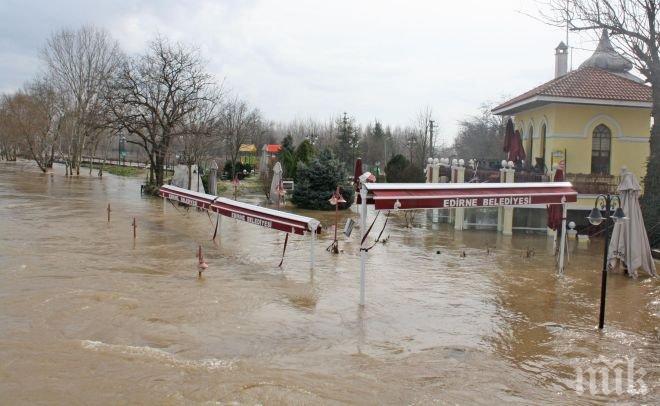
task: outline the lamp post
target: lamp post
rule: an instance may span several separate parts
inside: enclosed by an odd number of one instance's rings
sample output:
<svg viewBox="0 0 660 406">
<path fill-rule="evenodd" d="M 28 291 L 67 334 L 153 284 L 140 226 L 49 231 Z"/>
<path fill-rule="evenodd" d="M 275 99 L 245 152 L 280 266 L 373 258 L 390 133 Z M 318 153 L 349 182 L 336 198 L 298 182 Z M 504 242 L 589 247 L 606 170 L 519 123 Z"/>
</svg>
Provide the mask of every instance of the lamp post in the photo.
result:
<svg viewBox="0 0 660 406">
<path fill-rule="evenodd" d="M 607 267 L 609 242 L 611 235 L 611 225 L 618 222 L 627 220 L 621 206 L 620 198 L 616 195 L 602 194 L 595 199 L 594 207 L 587 218 L 592 225 L 598 225 L 605 221 L 605 240 L 603 258 L 603 264 L 601 282 L 600 310 L 599 317 L 599 323 L 598 328 L 602 330 L 604 326 L 606 294 L 607 274 Z M 601 209 L 604 208 L 606 217 L 603 216 L 598 206 L 601 201 Z M 612 213 L 613 208 L 616 201 L 616 210 Z"/>
<path fill-rule="evenodd" d="M 337 232 L 338 224 L 338 208 L 340 203 L 347 203 L 340 192 L 339 186 L 338 185 L 335 192 L 334 192 L 329 200 L 330 204 L 335 206 L 335 223 L 334 238 L 333 242 L 329 248 L 330 252 L 337 254 L 339 253 L 338 244 Z"/>
</svg>

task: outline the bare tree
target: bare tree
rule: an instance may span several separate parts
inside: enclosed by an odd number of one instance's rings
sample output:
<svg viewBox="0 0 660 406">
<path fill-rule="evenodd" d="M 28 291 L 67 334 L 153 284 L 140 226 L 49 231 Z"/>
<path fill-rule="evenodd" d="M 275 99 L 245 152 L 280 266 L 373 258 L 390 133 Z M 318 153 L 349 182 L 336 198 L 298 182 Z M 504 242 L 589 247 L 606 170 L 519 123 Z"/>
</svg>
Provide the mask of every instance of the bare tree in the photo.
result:
<svg viewBox="0 0 660 406">
<path fill-rule="evenodd" d="M 3 127 L 17 140 L 24 145 L 25 149 L 43 172 L 47 172 L 52 167 L 53 163 L 55 146 L 58 138 L 58 122 L 60 115 L 57 107 L 55 90 L 45 82 L 41 81 L 27 86 L 26 90 L 20 91 L 13 95 L 4 97 L 3 102 L 5 118 Z"/>
<path fill-rule="evenodd" d="M 81 161 L 86 141 L 99 131 L 99 111 L 102 105 L 100 92 L 117 67 L 121 56 L 118 44 L 112 40 L 107 32 L 92 26 L 85 26 L 77 30 L 65 29 L 52 35 L 48 40 L 41 54 L 46 66 L 46 75 L 57 91 L 62 108 L 65 112 L 67 117 L 68 131 L 64 132 L 62 141 L 66 148 L 62 155 L 70 168 L 79 174 Z"/>
<path fill-rule="evenodd" d="M 417 156 L 413 164 L 423 167 L 425 162 L 428 157 L 432 143 L 430 129 L 431 122 L 433 113 L 431 107 L 427 105 L 418 112 L 415 124 L 415 132 L 417 152 Z"/>
<path fill-rule="evenodd" d="M 173 43 L 162 37 L 158 37 L 150 43 L 146 53 L 126 60 L 122 65 L 113 81 L 109 83 L 106 99 L 110 119 L 116 129 L 125 131 L 137 137 L 137 141 L 129 139 L 127 142 L 139 145 L 147 152 L 155 178 L 155 186 L 158 187 L 164 183 L 164 162 L 174 137 L 180 134 L 190 115 L 205 101 L 212 101 L 216 95 L 211 91 L 216 87 L 212 77 L 205 69 L 205 66 L 197 50 L 178 43 Z"/>
<path fill-rule="evenodd" d="M 237 161 L 241 144 L 247 143 L 255 133 L 260 130 L 261 122 L 261 115 L 258 110 L 250 107 L 246 102 L 236 97 L 223 106 L 220 121 L 223 137 L 226 143 L 228 156 L 232 166 L 232 177 L 236 172 L 236 161 Z"/>
<path fill-rule="evenodd" d="M 198 107 L 185 118 L 182 128 L 177 140 L 180 147 L 181 155 L 180 162 L 183 162 L 188 168 L 188 188 L 192 190 L 192 166 L 200 164 L 205 158 L 209 156 L 213 146 L 219 143 L 220 138 L 219 127 L 220 123 L 219 102 L 220 98 L 219 94 L 210 101 L 201 101 Z"/>
<path fill-rule="evenodd" d="M 493 106 L 492 103 L 483 103 L 480 109 L 480 114 L 471 116 L 463 120 L 459 121 L 459 131 L 454 141 L 453 148 L 458 156 L 467 160 L 470 158 L 498 160 L 504 158 L 501 146 L 503 145 L 502 117 L 493 115 L 491 111 Z"/>
<path fill-rule="evenodd" d="M 550 24 L 561 27 L 565 26 L 574 31 L 593 31 L 608 30 L 615 44 L 623 54 L 629 58 L 651 86 L 653 103 L 652 110 L 653 123 L 651 127 L 650 152 L 644 186 L 643 207 L 647 227 L 651 228 L 660 222 L 660 53 L 660 0 L 574 0 L 570 2 L 563 0 L 548 0 L 541 12 L 542 18 Z"/>
<path fill-rule="evenodd" d="M 10 118 L 8 108 L 9 108 L 8 104 L 10 101 L 12 96 L 4 95 L 0 98 L 0 158 L 9 161 L 16 161 L 19 152 L 20 140 L 14 128 L 10 124 Z"/>
</svg>

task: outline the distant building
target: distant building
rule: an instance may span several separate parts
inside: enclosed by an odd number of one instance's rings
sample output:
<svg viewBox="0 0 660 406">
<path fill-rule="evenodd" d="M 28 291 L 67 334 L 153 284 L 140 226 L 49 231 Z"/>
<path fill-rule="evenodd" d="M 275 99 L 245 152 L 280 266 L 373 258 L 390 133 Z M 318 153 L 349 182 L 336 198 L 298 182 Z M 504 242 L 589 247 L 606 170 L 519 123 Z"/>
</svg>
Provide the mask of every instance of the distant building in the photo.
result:
<svg viewBox="0 0 660 406">
<path fill-rule="evenodd" d="M 629 72 L 633 64 L 614 50 L 608 36 L 607 31 L 603 31 L 597 49 L 577 70 L 567 71 L 568 49 L 562 41 L 556 49 L 555 60 L 555 78 L 493 108 L 494 114 L 512 117 L 516 128 L 522 135 L 528 164 L 540 164 L 550 171 L 561 163 L 565 165 L 568 180 L 573 181 L 580 195 L 577 203 L 568 209 L 588 209 L 593 206 L 595 194 L 615 190 L 621 168 L 625 166 L 641 179 L 646 175 L 646 162 L 649 155 L 650 117 L 652 103 L 651 88 Z"/>
<path fill-rule="evenodd" d="M 277 154 L 282 150 L 282 146 L 279 144 L 265 144 L 262 148 L 262 155 L 264 155 L 268 158 L 276 158 Z"/>
<path fill-rule="evenodd" d="M 249 164 L 253 166 L 256 164 L 257 160 L 256 155 L 257 149 L 254 144 L 242 144 L 239 148 L 239 159 L 242 164 Z"/>
</svg>

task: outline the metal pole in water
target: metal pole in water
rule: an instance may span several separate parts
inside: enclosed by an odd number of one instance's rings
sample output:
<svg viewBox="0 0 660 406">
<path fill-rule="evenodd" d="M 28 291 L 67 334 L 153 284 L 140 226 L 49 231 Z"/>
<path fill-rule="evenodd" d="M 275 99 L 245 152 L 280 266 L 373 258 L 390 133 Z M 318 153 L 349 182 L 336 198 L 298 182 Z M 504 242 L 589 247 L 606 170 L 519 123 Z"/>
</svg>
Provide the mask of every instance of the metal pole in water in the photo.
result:
<svg viewBox="0 0 660 406">
<path fill-rule="evenodd" d="M 566 224 L 567 208 L 565 202 L 562 205 L 562 223 L 561 230 L 560 247 L 559 270 L 559 274 L 563 276 L 564 270 L 565 249 L 566 245 Z M 566 199 L 561 199 L 564 200 Z"/>
<path fill-rule="evenodd" d="M 366 257 L 366 252 L 363 248 L 363 241 L 365 237 L 366 233 L 367 201 L 367 190 L 365 185 L 362 185 L 360 190 L 361 198 L 361 208 L 360 212 L 361 232 L 360 257 L 361 262 L 360 277 L 360 306 L 365 306 L 365 279 Z"/>
<path fill-rule="evenodd" d="M 311 269 L 314 269 L 315 261 L 314 248 L 314 244 L 316 233 L 316 229 L 313 229 L 311 233 L 310 244 L 310 265 Z"/>
<path fill-rule="evenodd" d="M 603 258 L 603 266 L 601 274 L 601 291 L 600 300 L 599 323 L 598 327 L 601 331 L 604 328 L 605 312 L 607 281 L 607 260 L 610 235 L 610 222 L 609 218 L 611 210 L 611 198 L 609 194 L 605 198 L 605 210 L 606 214 L 604 223 L 605 229 L 605 236 Z"/>
</svg>

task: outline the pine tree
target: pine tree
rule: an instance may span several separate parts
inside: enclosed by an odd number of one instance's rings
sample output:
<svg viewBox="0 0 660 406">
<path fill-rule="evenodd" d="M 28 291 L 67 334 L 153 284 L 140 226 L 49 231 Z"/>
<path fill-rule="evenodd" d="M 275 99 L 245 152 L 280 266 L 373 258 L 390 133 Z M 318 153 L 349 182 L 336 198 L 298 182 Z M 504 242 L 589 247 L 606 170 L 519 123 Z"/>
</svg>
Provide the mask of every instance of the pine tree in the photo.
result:
<svg viewBox="0 0 660 406">
<path fill-rule="evenodd" d="M 338 207 L 342 210 L 350 207 L 354 198 L 354 191 L 352 187 L 346 183 L 347 174 L 342 163 L 333 157 L 332 152 L 326 149 L 315 159 L 307 165 L 301 162 L 298 167 L 297 172 L 297 180 L 291 201 L 299 208 L 319 210 L 333 210 L 335 207 L 328 202 L 338 185 L 340 188 L 340 192 L 346 201 Z"/>
<path fill-rule="evenodd" d="M 336 145 L 336 154 L 339 161 L 345 164 L 349 165 L 355 160 L 356 152 L 359 142 L 359 135 L 356 136 L 357 132 L 355 128 L 354 118 L 348 116 L 346 112 L 344 112 L 342 117 L 337 121 L 338 131 L 338 142 Z"/>
</svg>

